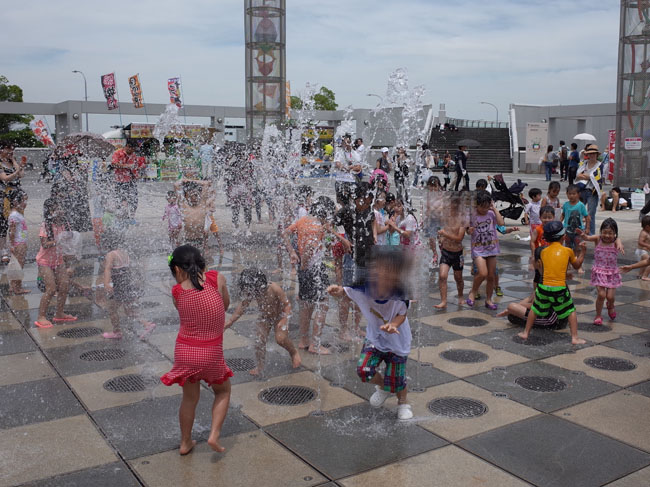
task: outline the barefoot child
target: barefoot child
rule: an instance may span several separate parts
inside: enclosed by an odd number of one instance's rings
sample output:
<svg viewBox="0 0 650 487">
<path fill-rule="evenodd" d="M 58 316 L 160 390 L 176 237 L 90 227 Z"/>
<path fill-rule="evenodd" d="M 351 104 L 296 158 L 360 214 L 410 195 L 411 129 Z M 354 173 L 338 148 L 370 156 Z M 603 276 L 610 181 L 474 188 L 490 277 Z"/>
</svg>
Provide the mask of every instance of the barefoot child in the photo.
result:
<svg viewBox="0 0 650 487">
<path fill-rule="evenodd" d="M 540 248 L 548 246 L 548 242 L 544 239 L 544 233 L 543 226 L 547 223 L 555 220 L 555 209 L 550 206 L 543 206 L 540 211 L 540 216 L 541 224 L 535 225 L 531 225 L 531 238 L 530 242 L 531 254 L 531 260 L 535 269 L 534 285 L 535 289 L 541 281 L 541 275 L 540 270 L 537 265 L 536 251 Z"/>
<path fill-rule="evenodd" d="M 450 201 L 449 214 L 445 217 L 444 228 L 439 230 L 438 234 L 440 242 L 440 254 L 441 252 L 440 265 L 439 286 L 441 298 L 441 302 L 433 307 L 437 309 L 444 309 L 447 305 L 447 283 L 449 268 L 453 268 L 458 294 L 458 303 L 462 303 L 463 299 L 464 286 L 463 275 L 464 262 L 462 241 L 465 235 L 465 229 L 460 218 L 460 199 L 456 197 L 452 197 Z"/>
<path fill-rule="evenodd" d="M 441 195 L 441 184 L 438 176 L 430 176 L 426 182 L 427 195 L 426 198 L 426 204 L 424 212 L 423 230 L 424 236 L 428 238 L 429 246 L 432 252 L 432 260 L 430 266 L 431 270 L 437 268 L 439 264 L 436 239 L 440 225 L 440 216 L 442 212 L 443 201 Z"/>
<path fill-rule="evenodd" d="M 525 207 L 525 211 L 528 221 L 530 228 L 531 236 L 534 226 L 541 224 L 540 215 L 542 194 L 542 190 L 538 188 L 531 188 L 528 193 L 530 201 Z"/>
<path fill-rule="evenodd" d="M 291 356 L 293 369 L 301 366 L 301 358 L 288 333 L 288 320 L 291 313 L 291 306 L 287 297 L 280 285 L 274 282 L 268 283 L 266 276 L 260 269 L 248 268 L 240 273 L 239 286 L 243 299 L 225 326 L 226 329 L 232 326 L 246 311 L 252 299 L 256 299 L 260 313 L 257 327 L 256 350 L 257 367 L 250 371 L 250 375 L 261 375 L 264 370 L 267 339 L 270 329 L 274 327 L 276 343 L 286 349 Z"/>
<path fill-rule="evenodd" d="M 30 291 L 22 287 L 22 282 L 23 274 L 22 270 L 24 266 L 27 247 L 27 227 L 24 215 L 27 202 L 27 196 L 25 192 L 18 190 L 11 194 L 10 204 L 11 206 L 11 212 L 8 219 L 8 226 L 9 248 L 12 256 L 16 261 L 20 269 L 12 270 L 12 262 L 9 263 L 8 274 L 11 292 L 16 295 L 26 294 Z"/>
<path fill-rule="evenodd" d="M 561 188 L 560 183 L 556 181 L 553 181 L 549 183 L 547 194 L 541 201 L 540 208 L 546 206 L 550 206 L 554 208 L 555 214 L 555 220 L 561 221 L 561 208 L 560 201 L 558 197 Z"/>
<path fill-rule="evenodd" d="M 183 179 L 175 184 L 176 188 L 182 190 L 183 196 L 180 201 L 181 211 L 183 219 L 184 241 L 187 244 L 192 245 L 204 252 L 207 240 L 207 234 L 205 230 L 205 224 L 211 202 L 208 187 L 211 182 L 203 180 L 185 180 Z"/>
<path fill-rule="evenodd" d="M 407 385 L 405 368 L 411 345 L 411 333 L 407 316 L 408 302 L 404 297 L 404 289 L 402 282 L 407 260 L 401 249 L 382 246 L 374 248 L 369 264 L 368 279 L 363 287 L 344 287 L 333 285 L 328 288 L 328 292 L 335 297 L 342 297 L 346 295 L 358 305 L 367 323 L 367 333 L 357 366 L 357 373 L 363 382 L 369 382 L 375 385 L 375 390 L 369 401 L 372 407 L 380 407 L 391 394 L 396 393 L 398 400 L 397 416 L 401 421 L 413 418 L 411 407 L 407 400 Z M 383 360 L 387 365 L 384 376 L 377 370 Z"/>
<path fill-rule="evenodd" d="M 575 185 L 569 185 L 566 191 L 567 197 L 569 201 L 565 202 L 562 207 L 562 218 L 566 232 L 565 245 L 572 250 L 578 255 L 581 251 L 582 247 L 577 244 L 580 242 L 580 236 L 587 228 L 587 232 L 590 225 L 590 217 L 586 207 L 579 199 L 579 188 Z M 580 266 L 577 271 L 581 274 L 585 272 Z"/>
<path fill-rule="evenodd" d="M 196 442 L 191 438 L 196 407 L 200 398 L 200 381 L 204 380 L 213 390 L 215 396 L 212 408 L 212 423 L 207 444 L 215 451 L 222 452 L 226 450 L 219 442 L 220 433 L 229 406 L 231 387 L 229 379 L 233 374 L 226 364 L 223 354 L 223 336 L 225 321 L 225 313 L 230 301 L 225 277 L 216 271 L 206 271 L 206 263 L 198 249 L 189 245 L 184 245 L 175 249 L 169 260 L 170 269 L 177 283 L 172 289 L 172 296 L 180 318 L 180 327 L 174 351 L 174 364 L 171 370 L 161 377 L 161 381 L 168 386 L 177 383 L 184 389 L 179 414 L 181 437 L 179 452 L 182 456 L 190 453 Z"/>
<path fill-rule="evenodd" d="M 544 238 L 549 243 L 548 247 L 542 249 L 539 253 L 539 263 L 541 267 L 542 281 L 536 288 L 534 302 L 528 315 L 524 332 L 517 334 L 522 340 L 527 340 L 531 329 L 537 317 L 546 317 L 555 312 L 559 321 L 568 318 L 572 342 L 575 345 L 587 343 L 582 339 L 578 338 L 578 327 L 576 310 L 566 283 L 566 270 L 569 263 L 576 269 L 580 268 L 584 259 L 584 252 L 581 252 L 577 258 L 572 249 L 562 246 L 561 241 L 566 231 L 560 222 L 553 221 L 545 224 L 544 229 Z M 580 247 L 584 249 L 586 242 L 580 242 Z"/>
<path fill-rule="evenodd" d="M 640 262 L 646 259 L 650 256 L 650 215 L 647 215 L 642 218 L 641 223 L 642 229 L 639 235 L 635 255 Z M 650 267 L 645 267 L 644 269 L 639 271 L 639 278 L 645 281 L 650 281 L 650 277 L 647 276 L 650 274 Z"/>
<path fill-rule="evenodd" d="M 170 242 L 173 249 L 180 245 L 180 241 L 183 224 L 182 215 L 178 203 L 178 197 L 176 191 L 170 190 L 167 194 L 167 200 L 168 204 L 166 205 L 162 219 L 163 221 L 167 220 L 168 226 L 168 233 Z"/>
</svg>

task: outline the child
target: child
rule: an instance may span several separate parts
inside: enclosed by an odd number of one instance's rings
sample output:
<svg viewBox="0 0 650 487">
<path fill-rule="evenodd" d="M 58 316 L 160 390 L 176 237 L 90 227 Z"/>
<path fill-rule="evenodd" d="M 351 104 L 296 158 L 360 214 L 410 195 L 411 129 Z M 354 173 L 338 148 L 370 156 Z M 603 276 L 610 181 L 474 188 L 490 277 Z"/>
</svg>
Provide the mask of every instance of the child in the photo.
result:
<svg viewBox="0 0 650 487">
<path fill-rule="evenodd" d="M 370 382 L 375 385 L 375 391 L 369 401 L 372 407 L 379 408 L 392 393 L 396 393 L 398 400 L 397 416 L 401 421 L 413 418 L 411 407 L 407 401 L 407 385 L 405 368 L 411 345 L 411 333 L 407 316 L 408 302 L 404 297 L 404 290 L 401 277 L 404 273 L 407 259 L 400 250 L 389 247 L 374 247 L 369 265 L 368 279 L 363 287 L 353 287 L 329 286 L 327 290 L 331 295 L 338 297 L 348 296 L 358 305 L 367 322 L 367 333 L 357 366 L 357 373 L 363 382 Z M 382 361 L 386 363 L 386 370 L 383 376 L 377 370 Z"/>
<path fill-rule="evenodd" d="M 43 214 L 44 220 L 40 228 L 39 235 L 41 244 L 36 259 L 39 277 L 44 281 L 45 291 L 40 301 L 38 317 L 34 323 L 38 328 L 49 328 L 54 325 L 47 319 L 46 314 L 52 298 L 56 292 L 56 311 L 52 322 L 71 322 L 76 321 L 77 317 L 64 313 L 64 307 L 68 292 L 69 284 L 69 274 L 65 265 L 63 255 L 57 250 L 57 237 L 63 232 L 70 229 L 61 209 L 53 198 L 45 199 Z"/>
<path fill-rule="evenodd" d="M 200 381 L 204 380 L 213 390 L 215 396 L 212 408 L 212 423 L 207 443 L 214 451 L 221 452 L 226 450 L 219 442 L 220 433 L 229 406 L 231 387 L 229 379 L 233 374 L 225 362 L 223 354 L 223 336 L 226 312 L 230 301 L 225 277 L 216 271 L 205 271 L 206 263 L 198 249 L 189 245 L 184 245 L 175 249 L 169 259 L 169 267 L 177 283 L 172 289 L 174 305 L 178 309 L 180 320 L 180 327 L 174 351 L 174 364 L 171 370 L 161 377 L 161 381 L 168 386 L 177 383 L 184 389 L 179 414 L 181 437 L 179 452 L 183 456 L 189 453 L 196 443 L 191 437 L 196 407 L 200 397 Z"/>
<path fill-rule="evenodd" d="M 438 268 L 438 255 L 436 245 L 436 239 L 440 225 L 440 216 L 442 212 L 443 201 L 441 197 L 442 193 L 441 184 L 439 178 L 435 176 L 430 176 L 426 182 L 427 195 L 426 198 L 426 205 L 424 213 L 424 236 L 428 238 L 429 243 L 432 253 L 432 260 L 430 265 L 430 269 Z"/>
<path fill-rule="evenodd" d="M 614 305 L 616 289 L 621 286 L 621 277 L 617 262 L 618 248 L 617 250 L 618 229 L 616 221 L 611 218 L 607 218 L 602 223 L 600 229 L 600 235 L 584 236 L 584 240 L 596 243 L 595 249 L 590 284 L 598 289 L 598 296 L 596 300 L 596 316 L 594 320 L 594 325 L 603 325 L 602 310 L 605 299 L 607 300 L 607 309 L 610 320 L 614 320 L 616 316 L 615 303 Z"/>
<path fill-rule="evenodd" d="M 16 295 L 28 294 L 30 291 L 22 287 L 22 281 L 23 275 L 22 270 L 24 266 L 27 247 L 27 227 L 24 213 L 28 199 L 26 193 L 21 190 L 12 192 L 10 201 L 11 211 L 8 220 L 8 226 L 9 246 L 12 257 L 16 260 L 20 268 L 12 272 L 12 268 L 11 260 L 7 275 L 10 279 L 10 288 L 12 293 Z"/>
<path fill-rule="evenodd" d="M 141 340 L 147 339 L 157 325 L 142 318 L 137 309 L 138 299 L 142 294 L 142 290 L 133 271 L 128 253 L 123 249 L 124 239 L 122 234 L 114 232 L 109 234 L 105 234 L 102 241 L 102 245 L 108 252 L 105 258 L 103 284 L 109 300 L 108 304 L 110 320 L 114 331 L 102 333 L 105 339 L 121 339 L 123 335 L 120 328 L 119 308 L 123 305 L 126 316 L 132 319 L 137 319 L 142 325 L 144 330 L 139 336 Z"/>
<path fill-rule="evenodd" d="M 566 270 L 569 263 L 576 269 L 580 268 L 584 259 L 584 251 L 576 257 L 572 249 L 561 245 L 561 241 L 565 233 L 565 229 L 560 222 L 552 221 L 544 225 L 544 238 L 550 244 L 540 251 L 538 264 L 541 268 L 542 282 L 536 288 L 534 302 L 528 315 L 524 332 L 517 335 L 526 341 L 537 316 L 546 317 L 555 312 L 559 320 L 568 318 L 572 340 L 572 344 L 577 345 L 587 343 L 582 339 L 578 338 L 578 327 L 576 310 L 573 304 L 569 290 L 566 284 Z M 580 242 L 579 246 L 584 249 L 586 246 L 585 242 Z"/>
<path fill-rule="evenodd" d="M 642 218 L 641 223 L 642 229 L 638 236 L 637 248 L 635 252 L 636 257 L 640 261 L 647 259 L 650 255 L 650 215 L 647 215 Z M 650 267 L 645 267 L 644 269 L 639 271 L 638 277 L 644 281 L 650 281 L 650 277 L 647 276 L 650 274 Z"/>
<path fill-rule="evenodd" d="M 565 245 L 574 251 L 579 254 L 581 250 L 578 244 L 580 239 L 579 235 L 589 228 L 590 222 L 590 218 L 586 207 L 579 199 L 579 191 L 577 185 L 569 185 L 566 191 L 567 197 L 569 201 L 565 202 L 562 207 L 562 219 L 566 230 Z M 582 275 L 584 272 L 580 266 L 577 271 Z"/>
<path fill-rule="evenodd" d="M 167 202 L 162 219 L 163 221 L 167 220 L 168 224 L 168 231 L 169 239 L 173 249 L 180 245 L 180 236 L 183 225 L 182 215 L 178 203 L 177 191 L 171 190 L 167 194 Z"/>
<path fill-rule="evenodd" d="M 477 273 L 475 273 L 472 288 L 466 301 L 469 306 L 473 307 L 476 294 L 482 282 L 487 278 L 485 307 L 491 310 L 497 310 L 497 305 L 491 301 L 495 285 L 496 257 L 500 252 L 496 226 L 504 224 L 503 218 L 494 206 L 491 196 L 486 191 L 478 191 L 476 197 L 476 212 L 468 232 L 471 236 L 472 242 L 472 257 L 477 267 Z"/>
<path fill-rule="evenodd" d="M 544 238 L 544 233 L 543 226 L 547 223 L 554 221 L 555 215 L 555 209 L 550 206 L 545 206 L 541 208 L 540 213 L 541 224 L 536 225 L 530 228 L 532 231 L 530 243 L 531 253 L 531 260 L 535 269 L 534 285 L 535 289 L 541 281 L 541 275 L 540 270 L 536 264 L 537 261 L 536 254 L 537 249 L 548 246 L 548 242 Z"/>
<path fill-rule="evenodd" d="M 295 217 L 294 222 L 305 216 L 309 215 L 309 208 L 312 202 L 313 190 L 310 186 L 306 185 L 302 185 L 297 188 L 297 206 L 295 212 Z"/>
<path fill-rule="evenodd" d="M 388 223 L 395 232 L 399 234 L 400 240 L 400 244 L 403 248 L 413 252 L 418 248 L 421 242 L 420 241 L 418 231 L 418 222 L 411 210 L 405 211 L 404 201 L 398 198 L 394 206 L 394 213 Z"/>
<path fill-rule="evenodd" d="M 560 183 L 556 181 L 550 182 L 548 187 L 547 196 L 542 199 L 540 207 L 549 206 L 553 207 L 555 211 L 555 220 L 562 221 L 560 207 L 561 209 L 560 201 L 558 197 L 561 188 Z"/>
<path fill-rule="evenodd" d="M 527 216 L 530 229 L 531 237 L 534 227 L 541 224 L 540 213 L 542 194 L 541 189 L 537 188 L 531 188 L 528 194 L 531 201 L 525 206 L 525 212 Z"/>
<path fill-rule="evenodd" d="M 447 283 L 449 268 L 453 268 L 458 294 L 458 302 L 462 303 L 464 290 L 463 271 L 464 263 L 462 242 L 465 234 L 465 228 L 460 219 L 460 199 L 456 197 L 452 197 L 450 201 L 449 213 L 445 219 L 444 228 L 438 231 L 438 236 L 440 240 L 440 265 L 439 286 L 441 298 L 441 302 L 433 307 L 437 309 L 444 309 L 447 305 Z"/>
<path fill-rule="evenodd" d="M 386 194 L 384 191 L 378 190 L 373 204 L 374 220 L 374 225 L 375 245 L 387 245 L 387 234 L 389 227 L 386 223 L 386 210 L 385 212 Z"/>
<path fill-rule="evenodd" d="M 270 329 L 274 328 L 276 342 L 288 351 L 291 357 L 293 369 L 301 366 L 301 358 L 288 333 L 288 320 L 291 314 L 291 306 L 285 293 L 279 284 L 273 282 L 269 284 L 265 274 L 257 268 L 247 268 L 240 275 L 239 286 L 243 299 L 231 317 L 226 323 L 225 328 L 229 328 L 244 314 L 252 299 L 257 300 L 260 313 L 258 324 L 256 342 L 256 351 L 257 367 L 250 371 L 251 375 L 262 375 L 265 363 L 266 343 Z"/>
<path fill-rule="evenodd" d="M 181 211 L 183 219 L 184 237 L 185 243 L 194 246 L 204 252 L 207 241 L 207 234 L 205 230 L 205 224 L 209 209 L 212 204 L 208 189 L 210 182 L 203 180 L 185 180 L 183 179 L 174 184 L 177 189 L 182 189 L 183 197 L 180 201 Z"/>
</svg>

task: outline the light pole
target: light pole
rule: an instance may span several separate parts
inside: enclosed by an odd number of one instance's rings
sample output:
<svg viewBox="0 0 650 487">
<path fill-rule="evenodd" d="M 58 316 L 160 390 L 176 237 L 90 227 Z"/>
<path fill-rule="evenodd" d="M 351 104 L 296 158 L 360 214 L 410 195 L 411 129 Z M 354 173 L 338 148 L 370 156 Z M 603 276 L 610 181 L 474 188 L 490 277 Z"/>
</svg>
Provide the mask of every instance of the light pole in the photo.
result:
<svg viewBox="0 0 650 487">
<path fill-rule="evenodd" d="M 380 102 L 380 105 L 383 105 L 383 97 L 382 97 L 379 95 L 370 93 L 365 95 L 371 97 L 375 97 L 379 98 Z"/>
<path fill-rule="evenodd" d="M 480 104 L 484 104 L 491 105 L 496 111 L 496 117 L 497 127 L 498 125 L 499 119 L 499 115 L 497 106 L 489 102 L 481 101 Z"/>
<path fill-rule="evenodd" d="M 82 71 L 77 70 L 73 70 L 72 73 L 77 73 L 82 75 L 84 80 L 84 87 L 85 99 L 86 103 L 88 101 L 87 88 L 87 81 L 85 75 Z M 88 115 L 87 107 L 85 111 L 86 125 L 86 131 L 89 132 Z"/>
</svg>

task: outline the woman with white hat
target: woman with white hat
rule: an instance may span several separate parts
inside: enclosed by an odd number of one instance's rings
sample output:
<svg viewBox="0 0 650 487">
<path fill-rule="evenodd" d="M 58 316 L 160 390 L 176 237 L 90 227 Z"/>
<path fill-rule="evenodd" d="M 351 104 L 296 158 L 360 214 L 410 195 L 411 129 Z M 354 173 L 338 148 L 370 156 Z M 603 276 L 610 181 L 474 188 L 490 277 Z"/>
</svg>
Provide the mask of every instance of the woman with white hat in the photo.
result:
<svg viewBox="0 0 650 487">
<path fill-rule="evenodd" d="M 584 153 L 585 160 L 580 166 L 577 171 L 576 178 L 576 183 L 580 189 L 580 199 L 588 208 L 590 219 L 589 235 L 595 234 L 596 223 L 595 218 L 600 201 L 603 183 L 600 163 L 598 159 L 600 152 L 597 145 L 591 144 L 585 148 Z"/>
</svg>

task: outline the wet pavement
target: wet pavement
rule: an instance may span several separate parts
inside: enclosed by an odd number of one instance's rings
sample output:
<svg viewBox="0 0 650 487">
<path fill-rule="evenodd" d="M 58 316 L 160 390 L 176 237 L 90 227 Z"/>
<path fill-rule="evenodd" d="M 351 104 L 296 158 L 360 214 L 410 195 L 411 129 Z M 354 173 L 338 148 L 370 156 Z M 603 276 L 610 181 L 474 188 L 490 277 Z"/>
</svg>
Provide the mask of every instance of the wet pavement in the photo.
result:
<svg viewBox="0 0 650 487">
<path fill-rule="evenodd" d="M 159 325 L 147 341 L 139 341 L 135 324 L 122 341 L 103 340 L 101 333 L 111 329 L 101 292 L 69 298 L 66 311 L 79 316 L 79 321 L 44 329 L 34 327 L 40 295 L 36 287 L 36 265 L 27 262 L 24 285 L 33 292 L 25 297 L 10 296 L 5 272 L 0 278 L 0 485 L 68 486 L 197 485 L 332 486 L 418 485 L 507 486 L 638 486 L 650 484 L 650 285 L 628 274 L 617 294 L 618 318 L 600 327 L 592 326 L 595 291 L 588 283 L 589 272 L 570 281 L 578 309 L 580 335 L 588 341 L 585 346 L 572 347 L 567 330 L 532 331 L 532 340 L 523 344 L 516 336 L 518 328 L 477 302 L 473 309 L 452 302 L 443 313 L 432 308 L 439 300 L 435 273 L 421 272 L 416 285 L 422 297 L 409 312 L 414 339 L 407 371 L 414 419 L 403 423 L 395 420 L 396 400 L 391 397 L 380 410 L 370 408 L 367 399 L 374 389 L 358 380 L 354 368 L 361 344 L 336 341 L 337 305 L 332 298 L 323 341 L 335 354 L 320 357 L 303 353 L 303 367 L 293 370 L 285 351 L 270 336 L 264 377 L 254 378 L 247 372 L 255 366 L 253 344 L 256 310 L 254 306 L 224 336 L 224 354 L 234 373 L 231 403 L 222 434 L 226 454 L 214 453 L 206 444 L 210 421 L 211 392 L 203 387 L 194 429 L 197 446 L 190 456 L 178 456 L 180 386 L 164 387 L 157 378 L 171 367 L 178 320 L 171 299 L 172 278 L 168 271 L 163 228 L 156 246 L 144 256 L 146 294 L 141 301 L 142 314 Z M 267 238 L 273 227 L 267 223 L 253 226 L 254 234 L 242 247 L 228 233 L 228 212 L 222 203 L 218 212 L 226 248 L 222 261 L 212 256 L 208 262 L 227 277 L 234 304 L 239 300 L 232 284 L 241 269 L 254 263 L 267 270 L 275 268 L 275 244 Z M 530 293 L 532 276 L 528 269 L 528 245 L 509 236 L 503 238 L 499 266 L 504 297 L 495 299 L 500 309 Z M 165 186 L 144 186 L 138 219 L 143 229 L 159 225 Z M 74 280 L 86 288 L 98 284 L 90 234 L 86 236 L 86 251 Z M 638 234 L 636 213 L 626 212 L 617 218 L 625 236 Z M 296 310 L 296 277 L 285 271 L 280 281 Z M 31 238 L 39 211 L 27 214 Z M 290 323 L 291 335 L 296 338 L 296 312 Z M 634 250 L 630 238 L 625 238 L 629 256 Z M 450 275 L 450 298 L 456 288 Z M 466 291 L 471 277 L 465 267 Z M 29 201 L 38 206 L 38 194 Z"/>
</svg>

